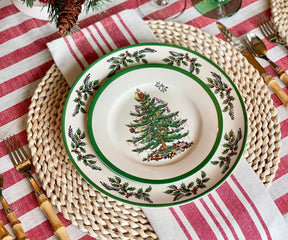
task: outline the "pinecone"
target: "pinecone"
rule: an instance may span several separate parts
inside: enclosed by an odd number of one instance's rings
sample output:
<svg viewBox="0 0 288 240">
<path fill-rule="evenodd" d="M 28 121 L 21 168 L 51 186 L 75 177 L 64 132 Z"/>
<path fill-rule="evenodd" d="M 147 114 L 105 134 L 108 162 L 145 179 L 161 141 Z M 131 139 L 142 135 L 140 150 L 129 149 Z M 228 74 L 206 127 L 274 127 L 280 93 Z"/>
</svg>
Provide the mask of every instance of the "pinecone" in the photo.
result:
<svg viewBox="0 0 288 240">
<path fill-rule="evenodd" d="M 62 36 L 66 33 L 71 31 L 74 25 L 76 25 L 78 18 L 78 17 L 82 10 L 82 4 L 86 1 L 84 0 L 63 0 L 62 6 L 60 9 L 57 21 L 57 25 L 59 32 L 60 35 Z"/>
</svg>

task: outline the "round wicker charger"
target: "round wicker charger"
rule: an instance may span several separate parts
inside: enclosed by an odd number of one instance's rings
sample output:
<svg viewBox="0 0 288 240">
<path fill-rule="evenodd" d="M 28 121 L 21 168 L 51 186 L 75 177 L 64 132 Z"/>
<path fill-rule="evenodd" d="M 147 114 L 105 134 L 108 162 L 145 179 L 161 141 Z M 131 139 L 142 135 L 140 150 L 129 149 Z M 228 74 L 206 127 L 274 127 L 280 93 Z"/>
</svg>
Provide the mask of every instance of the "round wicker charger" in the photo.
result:
<svg viewBox="0 0 288 240">
<path fill-rule="evenodd" d="M 100 193 L 87 183 L 76 170 L 69 159 L 62 140 L 61 127 L 62 110 L 69 90 L 68 85 L 57 67 L 53 65 L 40 83 L 33 96 L 28 116 L 28 126 L 27 130 L 29 145 L 31 149 L 36 172 L 51 202 L 64 216 L 83 231 L 96 238 L 103 239 L 158 239 L 141 208 L 128 205 L 114 200 Z M 246 149 L 243 155 L 264 184 L 268 187 L 275 175 L 280 157 L 281 134 L 279 120 L 269 93 L 258 72 L 248 63 L 246 59 L 229 44 L 192 26 L 177 23 L 160 21 L 146 21 L 160 42 L 178 45 L 194 50 L 209 58 L 223 68 L 236 84 L 241 92 L 247 108 L 250 129 Z"/>
<path fill-rule="evenodd" d="M 280 36 L 286 43 L 288 45 L 288 1 L 286 0 L 270 0 L 271 4 L 271 19 L 275 26 L 275 27 L 278 31 Z"/>
</svg>

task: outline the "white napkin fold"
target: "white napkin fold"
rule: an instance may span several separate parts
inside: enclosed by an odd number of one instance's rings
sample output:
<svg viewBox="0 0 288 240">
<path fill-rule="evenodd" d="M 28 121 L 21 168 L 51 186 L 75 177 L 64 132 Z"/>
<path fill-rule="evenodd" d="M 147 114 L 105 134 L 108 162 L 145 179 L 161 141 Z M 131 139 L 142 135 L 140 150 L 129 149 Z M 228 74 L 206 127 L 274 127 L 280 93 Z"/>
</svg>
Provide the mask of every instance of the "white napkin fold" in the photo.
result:
<svg viewBox="0 0 288 240">
<path fill-rule="evenodd" d="M 280 213 L 264 186 L 246 161 L 242 159 L 232 176 L 215 191 L 208 195 L 191 203 L 176 207 L 155 209 L 149 208 L 143 209 L 150 221 L 160 239 L 164 240 L 201 239 L 269 239 L 278 240 L 288 239 L 287 225 L 283 217 Z M 71 86 L 85 68 L 98 58 L 111 51 L 118 48 L 136 43 L 153 42 L 158 42 L 151 30 L 141 18 L 137 14 L 134 10 L 126 10 L 115 15 L 106 18 L 70 36 L 57 39 L 47 44 L 56 64 L 69 84 Z"/>
<path fill-rule="evenodd" d="M 134 10 L 126 10 L 106 18 L 82 30 L 67 37 L 57 39 L 47 44 L 50 51 L 57 66 L 70 86 L 72 85 L 85 68 L 89 66 L 95 60 L 109 52 L 118 48 L 138 43 L 153 42 L 159 42 L 153 34 L 151 30 L 137 14 Z"/>
</svg>

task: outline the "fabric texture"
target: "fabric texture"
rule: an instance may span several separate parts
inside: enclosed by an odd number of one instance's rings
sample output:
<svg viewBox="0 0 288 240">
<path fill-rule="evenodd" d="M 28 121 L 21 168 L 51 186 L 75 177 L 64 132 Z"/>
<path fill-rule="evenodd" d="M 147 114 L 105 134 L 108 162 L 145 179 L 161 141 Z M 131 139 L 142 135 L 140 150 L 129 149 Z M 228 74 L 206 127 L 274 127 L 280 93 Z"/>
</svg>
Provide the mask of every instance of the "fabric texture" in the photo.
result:
<svg viewBox="0 0 288 240">
<path fill-rule="evenodd" d="M 54 60 L 46 44 L 60 38 L 53 23 L 28 16 L 18 10 L 11 0 L 0 0 L 0 71 L 1 75 L 0 82 L 0 133 L 1 137 L 0 148 L 1 173 L 4 179 L 4 185 L 3 194 L 21 221 L 24 230 L 31 239 L 46 239 L 53 240 L 57 239 L 47 219 L 39 207 L 33 191 L 27 180 L 14 169 L 3 143 L 3 139 L 14 134 L 19 138 L 25 149 L 29 152 L 27 144 L 27 116 L 32 97 L 39 83 L 54 64 Z M 198 201 L 188 205 L 190 210 L 182 211 L 180 207 L 162 209 L 161 214 L 163 220 L 159 228 L 159 222 L 154 223 L 152 214 L 145 210 L 157 232 L 162 239 L 197 239 L 196 235 L 202 237 L 207 229 L 209 234 L 215 225 L 217 227 L 210 239 L 216 239 L 215 235 L 221 239 L 243 239 L 246 235 L 248 240 L 268 239 L 279 240 L 288 239 L 284 234 L 285 228 L 273 206 L 270 217 L 267 221 L 267 209 L 271 209 L 270 198 L 266 201 L 266 193 L 253 177 L 247 177 L 247 182 L 245 172 L 241 173 L 242 178 L 238 179 L 237 174 L 240 170 L 236 169 L 231 178 L 216 191 Z M 244 39 L 247 32 L 253 32 L 264 40 L 268 50 L 268 56 L 286 71 L 288 70 L 288 64 L 287 51 L 280 46 L 267 41 L 261 33 L 253 17 L 263 14 L 270 18 L 278 19 L 279 14 L 287 17 L 287 4 L 279 6 L 271 3 L 282 1 L 252 0 L 242 0 L 241 9 L 233 16 L 219 20 L 226 26 L 238 37 Z M 288 223 L 288 115 L 287 110 L 272 91 L 269 90 L 281 123 L 282 151 L 281 161 L 272 184 L 268 190 L 270 196 L 284 218 Z M 79 27 L 84 29 L 110 16 L 116 15 L 126 9 L 135 9 L 137 15 L 142 17 L 136 0 L 113 0 L 106 3 L 102 13 L 83 14 L 80 18 Z M 187 7 L 184 13 L 175 21 L 199 28 L 199 29 L 219 38 L 223 38 L 215 24 L 216 19 L 211 19 L 201 15 L 194 7 L 191 2 L 187 0 Z M 225 191 L 219 192 L 222 187 L 227 190 L 236 185 L 235 178 L 248 195 L 252 204 L 242 204 L 242 206 L 248 206 L 244 213 L 250 212 L 250 220 L 246 222 L 245 217 L 241 218 L 241 213 L 235 205 L 225 206 Z M 66 227 L 68 233 L 73 240 L 88 240 L 96 239 L 89 235 L 90 228 L 85 232 L 80 230 L 65 218 L 71 209 L 58 215 Z M 3 210 L 0 206 L 0 218 L 10 233 L 15 237 Z M 201 210 L 203 227 L 189 222 L 199 215 L 199 209 Z M 257 228 L 255 235 L 242 227 L 252 219 L 256 219 L 249 230 Z M 261 64 L 271 75 L 275 76 L 275 73 L 266 61 L 258 59 Z M 174 6 L 165 11 L 164 15 L 171 16 L 177 14 L 178 10 Z M 278 83 L 284 91 L 288 92 L 287 87 L 276 77 Z M 105 29 L 106 34 L 102 26 L 101 32 L 107 37 L 114 34 Z M 44 125 L 40 135 L 49 131 L 49 125 Z M 276 21 L 278 28 L 288 27 Z M 192 218 L 186 218 L 183 212 L 191 214 Z M 50 151 L 49 147 L 38 151 L 43 152 Z M 66 57 L 65 64 L 70 62 L 71 58 Z M 86 196 L 78 195 L 74 197 L 81 199 Z M 100 55 L 106 53 L 96 48 Z M 159 11 L 151 10 L 150 16 Z M 101 223 L 93 227 L 101 229 Z M 258 191 L 262 192 L 259 197 L 255 197 Z M 251 149 L 253 153 L 257 155 L 256 149 Z M 282 33 L 287 35 L 287 31 L 282 29 Z M 174 236 L 170 238 L 171 228 Z M 279 220 L 279 227 L 274 227 Z M 244 193 L 237 194 L 236 199 Z M 77 78 L 78 71 L 73 78 Z M 250 168 L 247 172 L 253 173 Z M 146 0 L 144 5 L 151 0 Z M 137 31 L 142 33 L 142 28 Z M 141 41 L 146 36 L 141 36 Z M 34 177 L 38 176 L 33 171 Z M 200 42 L 204 39 L 196 39 Z M 52 143 L 55 139 L 49 139 Z M 244 195 L 241 199 L 247 199 Z M 95 31 L 92 26 L 91 31 Z M 89 64 L 89 60 L 84 60 Z M 62 67 L 61 72 L 65 72 Z M 183 209 L 188 206 L 184 205 Z M 234 64 L 238 64 L 237 60 Z"/>
</svg>

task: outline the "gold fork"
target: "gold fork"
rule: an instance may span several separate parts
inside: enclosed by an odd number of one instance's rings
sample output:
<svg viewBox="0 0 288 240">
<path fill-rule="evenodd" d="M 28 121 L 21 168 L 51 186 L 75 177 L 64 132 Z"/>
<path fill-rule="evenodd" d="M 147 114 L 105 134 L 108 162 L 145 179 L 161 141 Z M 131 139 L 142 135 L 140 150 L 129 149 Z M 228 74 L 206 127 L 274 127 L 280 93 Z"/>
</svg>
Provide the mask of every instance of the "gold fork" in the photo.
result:
<svg viewBox="0 0 288 240">
<path fill-rule="evenodd" d="M 288 47 L 286 43 L 281 38 L 278 32 L 278 31 L 275 30 L 273 24 L 264 14 L 261 14 L 257 16 L 256 15 L 255 20 L 262 33 L 267 40 L 273 43 L 277 43 L 284 46 L 284 47 L 288 52 Z"/>
<path fill-rule="evenodd" d="M 50 223 L 56 235 L 59 240 L 68 240 L 70 239 L 66 231 L 64 224 L 60 221 L 46 195 L 42 191 L 31 173 L 32 165 L 31 161 L 26 152 L 23 148 L 18 139 L 15 135 L 8 137 L 5 141 L 4 139 L 4 144 L 7 150 L 11 160 L 14 166 L 18 172 L 24 174 L 31 184 L 37 197 L 38 202 L 40 209 L 44 212 Z"/>
</svg>

